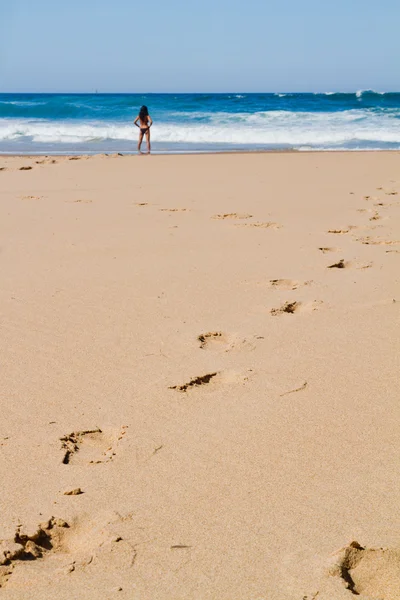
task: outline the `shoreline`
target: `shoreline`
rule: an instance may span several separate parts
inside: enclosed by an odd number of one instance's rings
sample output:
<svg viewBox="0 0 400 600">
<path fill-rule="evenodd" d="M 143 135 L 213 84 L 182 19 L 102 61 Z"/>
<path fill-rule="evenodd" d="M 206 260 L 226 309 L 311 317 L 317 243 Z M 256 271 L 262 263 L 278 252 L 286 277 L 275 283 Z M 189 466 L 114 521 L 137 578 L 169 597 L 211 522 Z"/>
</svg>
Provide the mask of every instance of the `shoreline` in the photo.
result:
<svg viewBox="0 0 400 600">
<path fill-rule="evenodd" d="M 237 155 L 241 156 L 254 155 L 276 155 L 286 154 L 323 155 L 327 154 L 338 155 L 343 154 L 347 155 L 368 154 L 400 154 L 400 149 L 362 149 L 351 150 L 341 149 L 337 150 L 329 149 L 325 150 L 273 149 L 271 150 L 251 150 L 245 151 L 241 150 L 201 151 L 189 151 L 163 152 L 151 151 L 150 156 L 190 156 Z M 15 153 L 0 153 L 0 158 L 18 158 L 57 157 L 61 158 L 80 157 L 92 158 L 95 157 L 104 157 L 147 156 L 145 152 L 141 154 L 136 151 L 130 152 L 111 152 L 107 153 L 101 152 L 88 153 L 83 152 L 71 153 Z"/>
</svg>

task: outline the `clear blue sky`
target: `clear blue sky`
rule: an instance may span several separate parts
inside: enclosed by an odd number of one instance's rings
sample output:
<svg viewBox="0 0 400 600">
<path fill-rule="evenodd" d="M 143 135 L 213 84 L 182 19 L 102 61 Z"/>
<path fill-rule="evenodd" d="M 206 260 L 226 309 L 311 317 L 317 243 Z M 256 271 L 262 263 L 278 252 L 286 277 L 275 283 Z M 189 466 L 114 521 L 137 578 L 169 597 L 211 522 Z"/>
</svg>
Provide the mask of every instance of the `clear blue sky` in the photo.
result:
<svg viewBox="0 0 400 600">
<path fill-rule="evenodd" d="M 357 89 L 400 90 L 400 0 L 241 0 L 152 0 L 148 2 L 133 0 L 0 0 L 0 92 L 68 92 L 90 92 L 96 89 L 103 92 L 286 91 L 352 91 Z"/>
</svg>

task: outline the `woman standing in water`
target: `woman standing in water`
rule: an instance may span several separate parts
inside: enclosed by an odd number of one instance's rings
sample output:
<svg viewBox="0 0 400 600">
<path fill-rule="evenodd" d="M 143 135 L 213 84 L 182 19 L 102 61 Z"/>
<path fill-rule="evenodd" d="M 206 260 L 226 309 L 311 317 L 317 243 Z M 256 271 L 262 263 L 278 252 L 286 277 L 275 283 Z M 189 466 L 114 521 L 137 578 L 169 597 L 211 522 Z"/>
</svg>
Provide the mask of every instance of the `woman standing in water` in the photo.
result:
<svg viewBox="0 0 400 600">
<path fill-rule="evenodd" d="M 146 106 L 142 106 L 138 115 L 134 122 L 135 125 L 140 129 L 138 147 L 138 151 L 141 152 L 141 146 L 143 139 L 144 135 L 146 135 L 147 148 L 147 152 L 149 155 L 151 150 L 150 137 L 150 127 L 152 126 L 153 122 L 148 112 L 148 108 Z"/>
</svg>

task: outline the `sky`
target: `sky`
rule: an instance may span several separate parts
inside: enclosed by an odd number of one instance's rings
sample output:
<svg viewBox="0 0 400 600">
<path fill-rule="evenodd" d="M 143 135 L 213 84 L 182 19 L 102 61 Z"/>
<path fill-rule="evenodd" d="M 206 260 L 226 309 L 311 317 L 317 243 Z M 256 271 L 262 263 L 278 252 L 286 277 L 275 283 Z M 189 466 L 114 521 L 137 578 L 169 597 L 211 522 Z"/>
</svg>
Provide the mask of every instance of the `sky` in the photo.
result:
<svg viewBox="0 0 400 600">
<path fill-rule="evenodd" d="M 380 91 L 400 91 L 400 0 L 394 0 L 267 0 L 152 0 L 148 2 L 132 0 L 0 0 L 0 92 L 204 92 L 277 92 L 354 91 L 360 89 L 374 89 Z"/>
</svg>

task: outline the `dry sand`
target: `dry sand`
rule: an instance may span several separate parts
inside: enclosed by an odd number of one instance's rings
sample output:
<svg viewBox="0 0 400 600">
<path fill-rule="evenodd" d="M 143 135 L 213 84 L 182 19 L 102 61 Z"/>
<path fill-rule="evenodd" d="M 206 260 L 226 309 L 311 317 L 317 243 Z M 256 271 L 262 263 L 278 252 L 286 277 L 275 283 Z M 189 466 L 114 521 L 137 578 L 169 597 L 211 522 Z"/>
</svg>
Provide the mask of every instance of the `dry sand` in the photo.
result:
<svg viewBox="0 0 400 600">
<path fill-rule="evenodd" d="M 294 154 L 64 158 L 0 158 L 1 371 L 0 474 L 0 596 L 5 599 L 58 600 L 123 598 L 142 600 L 348 600 L 354 597 L 387 600 L 400 599 L 399 453 L 400 153 Z"/>
</svg>

